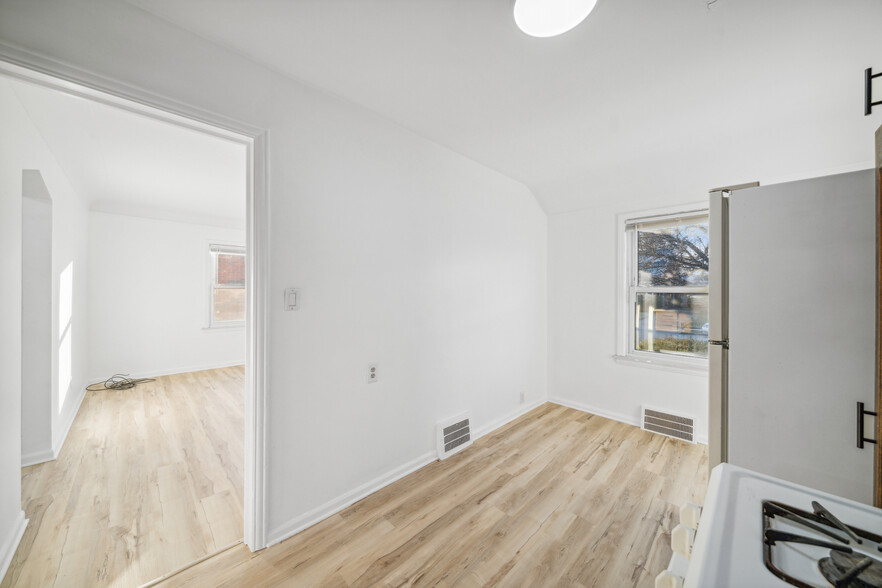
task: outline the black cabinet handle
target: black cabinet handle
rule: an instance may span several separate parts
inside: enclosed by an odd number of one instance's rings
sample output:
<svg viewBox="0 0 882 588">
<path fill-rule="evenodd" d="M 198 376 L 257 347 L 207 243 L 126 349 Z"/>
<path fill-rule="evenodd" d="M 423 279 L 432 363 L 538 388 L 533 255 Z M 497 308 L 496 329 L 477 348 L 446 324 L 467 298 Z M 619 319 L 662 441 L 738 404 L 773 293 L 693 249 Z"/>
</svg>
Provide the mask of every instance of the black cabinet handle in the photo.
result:
<svg viewBox="0 0 882 588">
<path fill-rule="evenodd" d="M 877 412 L 865 410 L 863 402 L 857 402 L 857 448 L 864 449 L 864 443 L 871 443 L 876 444 L 878 440 L 865 437 L 864 418 L 865 415 L 870 415 L 878 418 L 878 414 Z"/>
<path fill-rule="evenodd" d="M 874 106 L 882 105 L 882 100 L 872 102 L 872 88 L 874 78 L 882 77 L 882 73 L 873 74 L 872 68 L 867 68 L 865 71 L 865 116 L 870 115 Z"/>
</svg>

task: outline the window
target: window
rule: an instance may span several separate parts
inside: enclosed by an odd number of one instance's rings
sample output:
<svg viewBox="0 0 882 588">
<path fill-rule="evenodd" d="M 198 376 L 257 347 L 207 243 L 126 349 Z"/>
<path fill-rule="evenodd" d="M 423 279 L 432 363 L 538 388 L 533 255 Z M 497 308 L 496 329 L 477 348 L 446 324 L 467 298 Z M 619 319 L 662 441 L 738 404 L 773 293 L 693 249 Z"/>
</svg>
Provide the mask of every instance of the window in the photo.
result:
<svg viewBox="0 0 882 588">
<path fill-rule="evenodd" d="M 690 368 L 706 369 L 708 350 L 708 216 L 705 208 L 677 213 L 656 214 L 623 219 L 622 228 L 624 259 L 625 286 L 622 296 L 620 355 L 632 360 Z"/>
<path fill-rule="evenodd" d="M 221 245 L 213 244 L 209 246 L 211 283 L 210 294 L 210 327 L 231 326 L 244 325 L 246 304 L 245 275 L 245 249 L 239 246 Z"/>
</svg>

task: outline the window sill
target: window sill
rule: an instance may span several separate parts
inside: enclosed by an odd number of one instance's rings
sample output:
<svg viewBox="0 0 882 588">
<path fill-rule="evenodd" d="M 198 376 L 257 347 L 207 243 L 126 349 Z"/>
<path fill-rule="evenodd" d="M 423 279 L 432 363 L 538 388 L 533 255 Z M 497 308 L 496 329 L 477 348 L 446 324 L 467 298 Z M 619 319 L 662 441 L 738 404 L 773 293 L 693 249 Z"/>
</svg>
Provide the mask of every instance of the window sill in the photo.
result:
<svg viewBox="0 0 882 588">
<path fill-rule="evenodd" d="M 233 329 L 244 329 L 246 323 L 242 322 L 238 322 L 234 324 L 220 325 L 214 325 L 201 328 L 204 331 L 221 331 Z"/>
<path fill-rule="evenodd" d="M 657 357 L 646 358 L 634 355 L 614 355 L 613 358 L 616 363 L 653 369 L 683 373 L 700 376 L 706 376 L 708 372 L 708 364 L 706 360 L 699 360 L 679 359 L 672 357 Z"/>
</svg>

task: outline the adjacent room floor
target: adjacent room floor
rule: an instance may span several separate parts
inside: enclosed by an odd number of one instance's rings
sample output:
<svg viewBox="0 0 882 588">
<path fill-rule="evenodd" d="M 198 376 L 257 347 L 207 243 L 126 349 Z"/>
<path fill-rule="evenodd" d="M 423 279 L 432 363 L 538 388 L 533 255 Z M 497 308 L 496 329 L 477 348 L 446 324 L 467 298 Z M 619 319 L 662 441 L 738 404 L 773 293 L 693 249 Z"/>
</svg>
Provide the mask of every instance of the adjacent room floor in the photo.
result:
<svg viewBox="0 0 882 588">
<path fill-rule="evenodd" d="M 244 414 L 243 410 L 244 370 L 243 366 L 160 377 L 129 390 L 88 392 L 58 459 L 22 469 L 23 508 L 30 522 L 1 587 L 137 586 L 238 541 L 242 536 Z"/>
<path fill-rule="evenodd" d="M 652 586 L 654 577 L 666 567 L 671 555 L 670 532 L 677 523 L 679 506 L 688 501 L 702 503 L 706 484 L 707 460 L 706 448 L 645 432 L 638 428 L 552 404 L 546 404 L 480 440 L 464 452 L 421 469 L 282 543 L 253 554 L 241 544 L 164 581 L 160 586 L 299 586 L 514 586 L 587 586 L 598 587 Z"/>
</svg>

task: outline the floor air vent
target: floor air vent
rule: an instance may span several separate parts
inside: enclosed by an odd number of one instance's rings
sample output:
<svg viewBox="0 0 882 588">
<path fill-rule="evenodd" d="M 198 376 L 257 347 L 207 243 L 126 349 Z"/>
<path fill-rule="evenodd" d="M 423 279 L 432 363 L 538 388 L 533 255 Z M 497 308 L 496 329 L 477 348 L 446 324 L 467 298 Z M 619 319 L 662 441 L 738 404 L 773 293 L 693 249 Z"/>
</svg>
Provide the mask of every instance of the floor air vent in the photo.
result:
<svg viewBox="0 0 882 588">
<path fill-rule="evenodd" d="M 694 443 L 694 419 L 686 416 L 672 414 L 643 406 L 642 429 L 660 434 Z"/>
<path fill-rule="evenodd" d="M 439 459 L 443 460 L 452 455 L 464 449 L 472 444 L 470 424 L 470 417 L 467 413 L 439 422 L 437 426 L 437 448 Z"/>
</svg>

